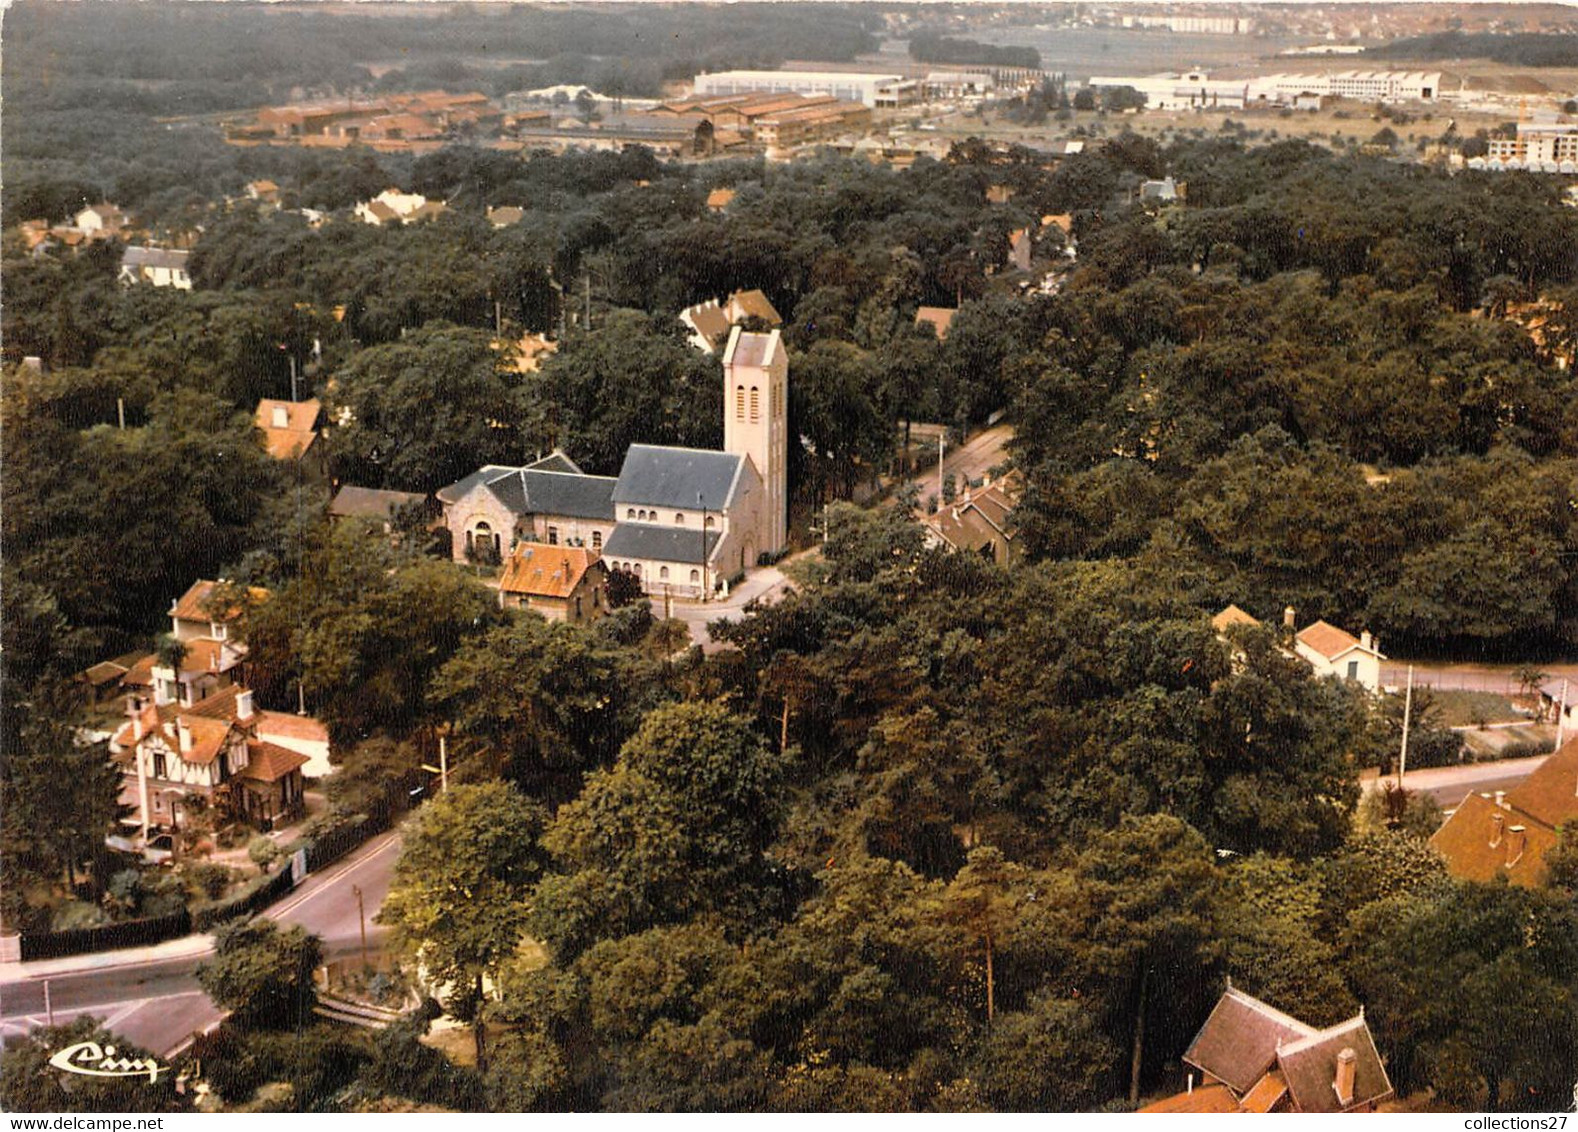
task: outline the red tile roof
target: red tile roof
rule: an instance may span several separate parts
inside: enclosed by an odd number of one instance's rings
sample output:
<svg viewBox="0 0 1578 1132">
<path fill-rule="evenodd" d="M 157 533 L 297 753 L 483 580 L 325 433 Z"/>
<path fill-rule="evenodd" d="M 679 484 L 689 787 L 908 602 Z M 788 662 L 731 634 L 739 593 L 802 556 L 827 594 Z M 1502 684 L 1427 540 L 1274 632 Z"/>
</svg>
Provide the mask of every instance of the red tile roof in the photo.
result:
<svg viewBox="0 0 1578 1132">
<path fill-rule="evenodd" d="M 506 563 L 500 585 L 500 592 L 518 594 L 530 597 L 564 599 L 570 596 L 586 574 L 598 561 L 599 555 L 584 548 L 527 543 L 513 551 Z"/>
<path fill-rule="evenodd" d="M 1231 604 L 1212 618 L 1212 626 L 1218 632 L 1224 632 L 1230 625 L 1257 625 L 1261 622 L 1234 604 Z"/>
<path fill-rule="evenodd" d="M 1360 647 L 1360 641 L 1347 632 L 1324 621 L 1319 620 L 1298 633 L 1297 640 L 1326 658 L 1333 659 L 1352 649 Z"/>
<path fill-rule="evenodd" d="M 952 321 L 958 312 L 956 308 L 947 308 L 923 306 L 918 308 L 915 318 L 915 325 L 929 324 L 934 328 L 939 340 L 946 339 Z"/>
<path fill-rule="evenodd" d="M 268 742 L 259 740 L 251 740 L 247 742 L 248 764 L 239 777 L 254 781 L 275 782 L 303 766 L 310 761 L 306 756 Z"/>
<path fill-rule="evenodd" d="M 218 582 L 207 580 L 198 580 L 174 604 L 171 610 L 171 616 L 179 620 L 205 622 L 217 621 L 224 622 L 235 617 L 241 610 L 235 605 L 221 612 L 217 618 L 207 608 Z M 249 596 L 255 600 L 264 600 L 270 595 L 267 589 L 255 586 L 248 589 Z"/>
<path fill-rule="evenodd" d="M 1433 835 L 1430 843 L 1445 859 L 1452 876 L 1484 882 L 1504 875 L 1509 882 L 1533 888 L 1544 882 L 1544 855 L 1558 843 L 1558 829 L 1565 821 L 1578 820 L 1578 740 L 1573 740 L 1547 759 L 1526 779 L 1504 795 L 1501 807 L 1487 794 L 1471 794 Z"/>
<path fill-rule="evenodd" d="M 1195 1088 L 1189 1092 L 1180 1093 L 1139 1109 L 1139 1113 L 1191 1113 L 1214 1114 L 1238 1113 L 1242 1110 L 1231 1092 L 1224 1085 L 1212 1084 Z"/>
</svg>

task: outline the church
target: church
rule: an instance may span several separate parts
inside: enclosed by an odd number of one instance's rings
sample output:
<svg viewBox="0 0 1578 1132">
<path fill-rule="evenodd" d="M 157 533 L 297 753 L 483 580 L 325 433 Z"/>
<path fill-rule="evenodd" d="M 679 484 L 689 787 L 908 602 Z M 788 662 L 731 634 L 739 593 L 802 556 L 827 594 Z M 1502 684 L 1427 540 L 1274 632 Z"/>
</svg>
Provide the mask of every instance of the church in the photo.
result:
<svg viewBox="0 0 1578 1132">
<path fill-rule="evenodd" d="M 638 444 L 629 447 L 618 477 L 588 476 L 562 451 L 520 467 L 489 465 L 439 491 L 456 561 L 503 561 L 521 543 L 579 546 L 601 555 L 608 570 L 624 570 L 638 578 L 648 594 L 704 599 L 766 555 L 777 555 L 787 548 L 787 356 L 779 331 L 750 332 L 734 327 L 723 355 L 724 450 L 718 451 Z"/>
</svg>

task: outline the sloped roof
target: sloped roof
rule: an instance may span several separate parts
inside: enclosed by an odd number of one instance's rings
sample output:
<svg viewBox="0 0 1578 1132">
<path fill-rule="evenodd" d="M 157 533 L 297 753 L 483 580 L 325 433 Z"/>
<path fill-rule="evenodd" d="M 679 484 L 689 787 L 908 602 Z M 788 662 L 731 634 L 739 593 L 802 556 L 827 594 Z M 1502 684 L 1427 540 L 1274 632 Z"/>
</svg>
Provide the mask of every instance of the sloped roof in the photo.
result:
<svg viewBox="0 0 1578 1132">
<path fill-rule="evenodd" d="M 208 622 L 216 620 L 223 622 L 234 618 L 240 611 L 239 607 L 232 606 L 215 617 L 206 608 L 219 582 L 211 580 L 200 580 L 194 583 L 173 605 L 169 615 L 180 620 Z M 255 600 L 266 600 L 270 592 L 261 586 L 248 587 L 248 594 Z"/>
<path fill-rule="evenodd" d="M 1223 1085 L 1212 1084 L 1194 1088 L 1191 1092 L 1179 1093 L 1139 1109 L 1139 1113 L 1193 1113 L 1216 1114 L 1236 1113 L 1242 1110 L 1232 1093 Z"/>
<path fill-rule="evenodd" d="M 489 465 L 438 491 L 435 496 L 443 503 L 454 504 L 481 485 L 515 515 L 540 514 L 606 520 L 614 519 L 612 496 L 616 481 L 611 477 L 588 476 L 580 473 L 545 469 L 551 467 L 576 466 L 561 454 L 554 454 L 528 467 L 518 468 Z"/>
<path fill-rule="evenodd" d="M 1360 1016 L 1283 1046 L 1278 1055 L 1278 1067 L 1286 1079 L 1288 1091 L 1297 1110 L 1306 1113 L 1333 1113 L 1379 1101 L 1393 1095 L 1392 1086 L 1364 1018 Z M 1335 1088 L 1338 1055 L 1349 1048 L 1356 1055 L 1353 1099 L 1346 1105 L 1340 1104 Z"/>
<path fill-rule="evenodd" d="M 1507 800 L 1516 809 L 1555 829 L 1568 820 L 1578 819 L 1578 738 L 1565 743 L 1561 749 L 1550 756 L 1528 778 L 1508 792 Z"/>
<path fill-rule="evenodd" d="M 276 782 L 311 761 L 307 756 L 263 740 L 249 740 L 247 744 L 248 754 L 248 766 L 241 772 L 240 777 L 247 780 L 265 782 Z"/>
<path fill-rule="evenodd" d="M 1335 659 L 1348 651 L 1362 648 L 1360 641 L 1345 631 L 1322 620 L 1319 620 L 1296 634 L 1296 639 L 1320 655 L 1330 659 Z"/>
<path fill-rule="evenodd" d="M 740 454 L 706 450 L 637 444 L 629 447 L 612 494 L 612 502 L 617 505 L 640 504 L 674 508 L 683 512 L 718 511 L 733 505 L 745 458 Z"/>
<path fill-rule="evenodd" d="M 286 712 L 263 710 L 258 713 L 257 734 L 265 740 L 277 737 L 328 744 L 329 738 L 328 731 L 324 724 L 314 718 Z"/>
<path fill-rule="evenodd" d="M 399 507 L 423 503 L 426 496 L 416 493 L 367 488 L 353 485 L 344 485 L 336 493 L 329 507 L 329 514 L 338 517 L 359 517 L 390 518 Z"/>
<path fill-rule="evenodd" d="M 1313 1028 L 1243 992 L 1229 986 L 1184 1055 L 1183 1060 L 1223 1082 L 1238 1096 L 1247 1093 L 1276 1062 L 1278 1045 L 1314 1035 Z"/>
<path fill-rule="evenodd" d="M 1270 1113 L 1288 1092 L 1286 1079 L 1280 1070 L 1271 1070 L 1242 1098 L 1241 1107 L 1245 1112 L 1262 1113 Z"/>
<path fill-rule="evenodd" d="M 922 306 L 917 309 L 915 320 L 915 325 L 930 324 L 935 330 L 940 341 L 946 338 L 952 321 L 958 312 L 956 308 L 949 308 Z"/>
<path fill-rule="evenodd" d="M 702 565 L 702 532 L 697 528 L 668 527 L 637 523 L 619 523 L 604 542 L 603 553 L 607 558 L 626 558 L 677 562 L 698 566 Z M 718 543 L 719 532 L 705 531 L 706 559 L 710 561 Z"/>
<path fill-rule="evenodd" d="M 742 320 L 749 317 L 759 318 L 774 326 L 781 325 L 783 319 L 762 290 L 755 289 L 734 292 L 729 298 L 727 305 L 735 314 L 737 319 Z"/>
<path fill-rule="evenodd" d="M 583 548 L 526 543 L 519 547 L 508 556 L 500 583 L 501 592 L 530 596 L 563 599 L 571 595 L 589 570 L 598 564 L 598 554 Z"/>
<path fill-rule="evenodd" d="M 1458 878 L 1486 882 L 1504 874 L 1509 882 L 1529 887 L 1539 886 L 1544 876 L 1544 854 L 1557 844 L 1557 833 L 1514 809 L 1497 807 L 1493 798 L 1477 793 L 1468 796 L 1430 839 L 1430 843 L 1446 860 L 1449 872 Z M 1499 837 L 1495 819 L 1501 817 Z M 1522 825 L 1522 831 L 1514 831 L 1512 827 Z"/>
<path fill-rule="evenodd" d="M 711 209 L 724 209 L 732 202 L 736 194 L 734 189 L 721 187 L 712 190 L 706 199 L 706 206 Z"/>
<path fill-rule="evenodd" d="M 732 325 L 727 315 L 720 306 L 712 302 L 708 302 L 685 309 L 681 317 L 704 338 L 712 349 L 716 349 L 728 334 Z"/>
<path fill-rule="evenodd" d="M 559 472 L 580 475 L 585 474 L 580 467 L 563 452 L 556 449 L 547 456 L 525 466 L 527 471 L 540 471 Z"/>
<path fill-rule="evenodd" d="M 1235 604 L 1231 604 L 1211 618 L 1212 627 L 1218 632 L 1224 632 L 1230 625 L 1260 625 L 1259 621 Z"/>
<path fill-rule="evenodd" d="M 316 425 L 322 406 L 316 398 L 298 402 L 268 399 L 261 399 L 255 413 L 255 424 L 264 432 L 266 450 L 276 459 L 296 459 L 305 453 L 317 439 Z M 276 410 L 283 410 L 286 423 L 282 426 L 275 426 Z"/>
<path fill-rule="evenodd" d="M 118 681 L 128 673 L 128 666 L 112 661 L 103 661 L 90 666 L 79 675 L 80 679 L 91 686 L 98 687 L 111 682 Z"/>
<path fill-rule="evenodd" d="M 164 268 L 174 270 L 185 270 L 190 252 L 168 249 L 133 246 L 125 249 L 121 262 L 123 267 L 143 267 Z"/>
</svg>

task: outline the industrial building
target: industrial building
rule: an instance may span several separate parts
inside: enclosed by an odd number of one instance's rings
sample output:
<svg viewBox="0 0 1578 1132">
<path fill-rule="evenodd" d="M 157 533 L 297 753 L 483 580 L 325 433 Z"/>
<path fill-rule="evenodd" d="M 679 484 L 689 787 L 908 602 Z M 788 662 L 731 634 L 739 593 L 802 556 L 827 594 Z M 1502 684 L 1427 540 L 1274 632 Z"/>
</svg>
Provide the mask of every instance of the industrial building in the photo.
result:
<svg viewBox="0 0 1578 1132">
<path fill-rule="evenodd" d="M 919 84 L 900 75 L 850 72 L 774 71 L 735 70 L 697 75 L 694 82 L 694 96 L 772 93 L 791 93 L 805 95 L 826 94 L 840 100 L 860 102 L 869 108 L 894 106 L 919 99 Z"/>
</svg>

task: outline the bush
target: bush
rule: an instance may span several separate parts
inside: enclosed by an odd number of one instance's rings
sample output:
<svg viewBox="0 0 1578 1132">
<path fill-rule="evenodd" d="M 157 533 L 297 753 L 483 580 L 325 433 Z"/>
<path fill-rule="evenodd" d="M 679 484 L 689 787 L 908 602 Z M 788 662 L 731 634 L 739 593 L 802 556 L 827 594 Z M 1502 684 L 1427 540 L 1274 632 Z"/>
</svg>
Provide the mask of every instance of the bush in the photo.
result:
<svg viewBox="0 0 1578 1132">
<path fill-rule="evenodd" d="M 236 872 L 227 866 L 209 863 L 198 863 L 187 865 L 183 871 L 185 881 L 193 895 L 198 898 L 213 901 L 220 899 L 236 877 Z"/>
<path fill-rule="evenodd" d="M 1551 753 L 1554 749 L 1554 743 L 1550 740 L 1518 740 L 1508 743 L 1499 753 L 1496 759 L 1512 759 L 1532 757 Z"/>
<path fill-rule="evenodd" d="M 272 865 L 278 860 L 281 854 L 279 847 L 268 837 L 260 835 L 252 839 L 248 846 L 248 856 L 263 872 L 267 872 Z"/>
</svg>

